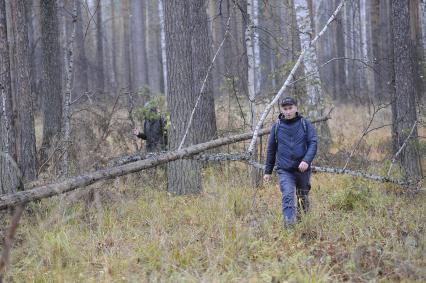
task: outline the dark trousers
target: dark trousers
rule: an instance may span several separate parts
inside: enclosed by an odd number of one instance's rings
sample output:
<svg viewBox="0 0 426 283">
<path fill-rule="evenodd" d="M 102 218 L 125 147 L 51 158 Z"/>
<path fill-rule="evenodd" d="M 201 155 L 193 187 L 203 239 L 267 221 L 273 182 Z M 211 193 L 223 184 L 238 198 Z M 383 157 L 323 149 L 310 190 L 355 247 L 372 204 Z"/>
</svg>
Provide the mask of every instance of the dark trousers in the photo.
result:
<svg viewBox="0 0 426 283">
<path fill-rule="evenodd" d="M 309 199 L 308 195 L 310 190 L 310 180 L 311 170 L 309 169 L 304 172 L 294 171 L 278 170 L 277 172 L 279 176 L 280 189 L 282 194 L 282 212 L 284 220 L 285 225 L 288 226 L 294 224 L 296 220 L 297 211 L 296 210 L 296 201 L 299 214 L 302 208 L 305 213 L 309 211 Z"/>
</svg>

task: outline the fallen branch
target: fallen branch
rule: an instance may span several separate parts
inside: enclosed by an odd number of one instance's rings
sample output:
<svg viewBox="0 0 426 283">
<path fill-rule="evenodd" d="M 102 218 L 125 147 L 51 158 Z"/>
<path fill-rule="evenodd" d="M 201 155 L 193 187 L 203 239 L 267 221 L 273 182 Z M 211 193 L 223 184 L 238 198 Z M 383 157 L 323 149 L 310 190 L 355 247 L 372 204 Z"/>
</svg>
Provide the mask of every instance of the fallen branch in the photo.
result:
<svg viewBox="0 0 426 283">
<path fill-rule="evenodd" d="M 37 187 L 30 190 L 22 191 L 17 193 L 4 195 L 0 196 L 0 209 L 11 207 L 28 202 L 54 196 L 74 190 L 78 188 L 87 186 L 101 180 L 106 180 L 154 167 L 175 160 L 189 157 L 207 150 L 249 139 L 250 139 L 254 133 L 250 132 L 229 137 L 221 138 L 204 143 L 195 145 L 179 150 L 172 151 L 146 159 L 111 168 L 104 169 L 74 177 L 68 178 L 60 182 Z M 258 133 L 262 135 L 269 133 L 271 129 L 263 129 Z"/>
<path fill-rule="evenodd" d="M 179 150 L 161 153 L 159 155 L 153 154 L 148 158 L 128 163 L 110 168 L 107 168 L 65 179 L 59 182 L 51 184 L 36 186 L 29 184 L 25 184 L 27 190 L 12 194 L 8 194 L 0 196 L 0 210 L 20 204 L 57 195 L 71 191 L 81 187 L 87 186 L 101 180 L 106 180 L 147 169 L 179 159 L 187 158 L 208 150 L 222 146 L 250 139 L 254 133 L 249 132 L 229 137 L 225 137 L 199 144 L 190 146 Z M 258 136 L 266 135 L 270 132 L 270 128 L 266 129 L 262 129 L 258 132 Z M 331 117 L 324 117 L 311 122 L 316 123 L 328 120 Z M 125 159 L 117 162 L 125 163 L 127 159 Z M 33 186 L 32 190 L 27 188 Z M 139 158 L 136 154 L 135 158 Z"/>
</svg>

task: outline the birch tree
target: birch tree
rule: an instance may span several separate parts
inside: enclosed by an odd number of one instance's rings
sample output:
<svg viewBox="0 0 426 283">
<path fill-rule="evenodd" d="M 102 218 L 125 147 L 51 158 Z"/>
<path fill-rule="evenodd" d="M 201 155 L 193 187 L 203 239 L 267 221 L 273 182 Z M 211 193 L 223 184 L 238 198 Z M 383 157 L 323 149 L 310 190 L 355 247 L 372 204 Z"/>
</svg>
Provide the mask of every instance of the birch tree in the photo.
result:
<svg viewBox="0 0 426 283">
<path fill-rule="evenodd" d="M 322 90 L 318 62 L 317 52 L 315 47 L 316 46 L 310 43 L 314 36 L 311 20 L 309 8 L 307 0 L 294 0 L 295 9 L 296 13 L 296 17 L 300 40 L 302 50 L 306 50 L 303 62 L 304 64 L 304 74 L 307 78 L 306 84 L 307 98 L 307 113 L 310 119 L 316 119 L 323 116 L 325 112 L 325 104 L 324 93 Z M 331 134 L 327 122 L 323 122 L 318 128 L 318 133 L 322 140 L 320 143 L 322 147 L 328 148 L 331 140 Z"/>
<path fill-rule="evenodd" d="M 69 167 L 70 163 L 69 156 L 69 151 L 71 144 L 71 101 L 72 79 L 73 70 L 74 62 L 74 41 L 76 32 L 77 12 L 77 1 L 79 0 L 74 0 L 74 5 L 72 17 L 73 21 L 73 27 L 71 35 L 64 58 L 64 63 L 66 67 L 66 82 L 63 96 L 62 113 L 62 121 L 63 139 L 65 145 L 63 151 L 63 175 L 68 177 L 69 173 Z"/>
<path fill-rule="evenodd" d="M 366 0 L 360 0 L 360 14 L 361 36 L 361 44 L 362 60 L 368 62 L 370 55 L 371 51 L 369 47 L 370 43 L 371 34 L 371 30 L 368 23 L 370 19 L 369 14 L 370 2 Z M 374 86 L 374 76 L 373 72 L 370 68 L 366 68 L 364 75 L 366 80 L 363 82 L 365 82 L 368 99 L 371 101 L 374 97 L 372 94 Z"/>
<path fill-rule="evenodd" d="M 258 17 L 259 9 L 258 0 L 247 0 L 247 25 L 245 33 L 246 38 L 246 42 L 248 65 L 248 74 L 247 87 L 249 95 L 250 115 L 250 122 L 252 131 L 256 127 L 257 119 L 256 98 L 259 94 L 260 86 L 260 59 L 259 36 L 255 29 L 258 27 L 259 21 Z M 251 167 L 250 171 L 253 186 L 258 187 L 261 183 L 261 174 L 258 169 Z M 253 154 L 254 160 L 258 161 L 259 159 L 256 148 Z"/>
<path fill-rule="evenodd" d="M 163 75 L 162 73 L 163 83 L 163 91 L 167 97 L 168 92 L 167 85 L 167 76 L 168 76 L 167 71 L 167 67 L 166 46 L 165 30 L 164 13 L 164 9 L 163 0 L 158 0 L 158 12 L 160 24 L 161 36 L 160 45 L 161 43 L 161 55 L 162 69 Z"/>
<path fill-rule="evenodd" d="M 307 0 L 294 0 L 298 30 L 302 49 L 306 51 L 303 63 L 304 63 L 304 70 L 305 76 L 308 76 L 306 87 L 308 99 L 308 113 L 311 118 L 319 118 L 323 113 L 324 104 L 320 78 L 318 67 L 318 61 L 315 46 L 311 45 L 311 38 L 313 37 L 314 33 L 311 27 L 311 21 L 308 4 Z"/>
</svg>

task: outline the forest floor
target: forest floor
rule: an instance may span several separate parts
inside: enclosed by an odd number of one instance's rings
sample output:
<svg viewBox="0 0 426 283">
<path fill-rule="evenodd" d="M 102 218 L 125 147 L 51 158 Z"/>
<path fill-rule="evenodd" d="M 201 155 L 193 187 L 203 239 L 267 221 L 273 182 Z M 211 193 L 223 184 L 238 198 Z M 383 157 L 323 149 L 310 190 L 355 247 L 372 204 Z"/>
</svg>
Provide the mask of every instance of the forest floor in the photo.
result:
<svg viewBox="0 0 426 283">
<path fill-rule="evenodd" d="M 28 205 L 19 225 L 5 282 L 144 282 L 151 281 L 186 282 L 306 282 L 352 281 L 356 282 L 375 281 L 426 281 L 426 192 L 413 194 L 389 184 L 383 184 L 341 175 L 313 174 L 311 196 L 312 204 L 311 211 L 291 230 L 284 230 L 281 209 L 281 196 L 276 182 L 254 190 L 250 185 L 246 165 L 239 163 L 222 163 L 209 166 L 203 172 L 204 192 L 195 196 L 170 196 L 164 189 L 166 185 L 163 168 L 159 168 L 131 175 L 112 181 L 95 184 L 89 189 L 80 189 L 68 195 L 50 198 Z M 331 151 L 335 157 L 344 150 L 348 151 L 356 142 L 368 120 L 359 116 L 356 108 L 338 110 L 329 125 L 335 138 Z M 374 136 L 368 136 L 359 153 L 377 162 L 367 167 L 359 157 L 352 165 L 374 173 L 386 172 L 384 148 L 389 147 L 389 136 L 381 129 Z"/>
</svg>

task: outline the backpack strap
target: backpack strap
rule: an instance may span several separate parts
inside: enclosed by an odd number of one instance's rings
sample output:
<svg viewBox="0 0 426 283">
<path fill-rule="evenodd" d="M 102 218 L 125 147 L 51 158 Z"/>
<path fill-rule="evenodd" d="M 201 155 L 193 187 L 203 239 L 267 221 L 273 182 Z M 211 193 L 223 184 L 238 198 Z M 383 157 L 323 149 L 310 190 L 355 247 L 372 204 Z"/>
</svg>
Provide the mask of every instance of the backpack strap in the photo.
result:
<svg viewBox="0 0 426 283">
<path fill-rule="evenodd" d="M 278 145 L 278 136 L 277 138 L 278 129 L 280 124 L 280 120 L 278 117 L 276 124 L 275 122 L 274 135 L 275 139 L 275 143 Z"/>
<path fill-rule="evenodd" d="M 306 121 L 302 116 L 301 121 L 302 125 L 305 135 L 307 131 Z"/>
</svg>

